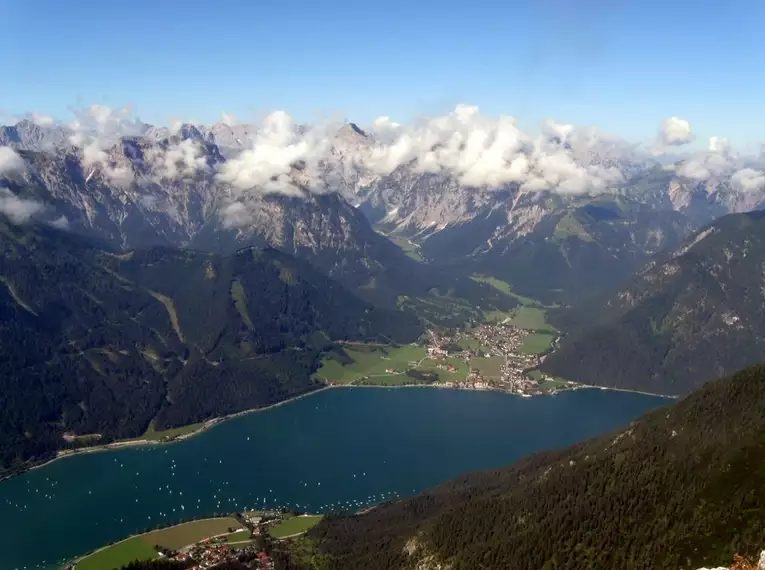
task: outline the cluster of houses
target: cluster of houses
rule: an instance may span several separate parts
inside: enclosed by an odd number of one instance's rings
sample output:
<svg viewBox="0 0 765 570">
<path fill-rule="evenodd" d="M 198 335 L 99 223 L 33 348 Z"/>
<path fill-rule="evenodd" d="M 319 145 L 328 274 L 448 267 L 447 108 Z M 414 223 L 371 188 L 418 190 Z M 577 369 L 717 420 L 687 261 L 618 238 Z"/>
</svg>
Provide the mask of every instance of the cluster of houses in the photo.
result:
<svg viewBox="0 0 765 570">
<path fill-rule="evenodd" d="M 502 357 L 505 361 L 501 368 L 501 375 L 497 378 L 486 378 L 479 369 L 471 368 L 469 375 L 464 380 L 453 383 L 456 387 L 465 387 L 475 389 L 500 389 L 524 395 L 541 392 L 537 381 L 527 376 L 527 371 L 534 368 L 540 363 L 537 355 L 521 352 L 520 348 L 529 331 L 507 324 L 482 324 L 467 331 L 429 332 L 431 342 L 427 349 L 429 358 L 443 361 L 450 357 L 462 359 L 467 362 L 476 357 Z M 456 368 L 445 361 L 439 368 L 455 372 Z M 461 348 L 465 340 L 469 340 L 471 345 L 479 344 L 480 348 Z"/>
<path fill-rule="evenodd" d="M 169 560 L 194 564 L 189 570 L 206 570 L 234 560 L 241 560 L 245 557 L 250 567 L 262 570 L 273 570 L 273 562 L 266 552 L 259 551 L 254 542 L 249 541 L 250 537 L 254 538 L 263 535 L 265 531 L 263 525 L 281 518 L 281 513 L 274 511 L 253 511 L 244 511 L 240 516 L 240 520 L 246 525 L 246 529 L 241 529 L 232 533 L 211 537 L 177 551 L 162 550 L 159 555 Z M 236 538 L 241 534 L 241 539 Z"/>
</svg>

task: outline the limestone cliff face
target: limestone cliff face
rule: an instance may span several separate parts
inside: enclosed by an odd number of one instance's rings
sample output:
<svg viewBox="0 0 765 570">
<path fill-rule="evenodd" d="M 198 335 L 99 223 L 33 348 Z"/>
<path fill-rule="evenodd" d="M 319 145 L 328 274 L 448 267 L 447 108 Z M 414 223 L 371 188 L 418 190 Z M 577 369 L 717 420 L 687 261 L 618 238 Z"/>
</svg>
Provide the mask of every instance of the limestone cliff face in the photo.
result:
<svg viewBox="0 0 765 570">
<path fill-rule="evenodd" d="M 357 287 L 371 280 L 386 266 L 407 263 L 407 258 L 396 246 L 374 231 L 362 213 L 329 187 L 309 190 L 301 184 L 301 172 L 297 168 L 294 173 L 295 186 L 289 194 L 267 193 L 257 188 L 245 190 L 235 188 L 221 180 L 217 173 L 226 160 L 217 145 L 208 141 L 196 128 L 189 126 L 170 138 L 154 140 L 148 136 L 125 137 L 107 149 L 81 149 L 64 145 L 51 150 L 17 150 L 25 167 L 0 175 L 0 185 L 20 198 L 43 205 L 38 218 L 75 232 L 96 238 L 118 249 L 154 246 L 190 247 L 216 253 L 230 253 L 247 246 L 269 246 L 307 259 L 330 275 Z"/>
</svg>

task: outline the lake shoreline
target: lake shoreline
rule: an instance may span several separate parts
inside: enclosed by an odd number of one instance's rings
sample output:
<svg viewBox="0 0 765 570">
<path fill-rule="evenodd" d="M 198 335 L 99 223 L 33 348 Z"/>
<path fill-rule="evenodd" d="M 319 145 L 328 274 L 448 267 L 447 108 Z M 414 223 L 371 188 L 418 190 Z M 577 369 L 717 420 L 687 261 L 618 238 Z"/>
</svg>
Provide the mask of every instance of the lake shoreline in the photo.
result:
<svg viewBox="0 0 765 570">
<path fill-rule="evenodd" d="M 150 533 L 177 527 L 203 521 L 217 520 L 231 518 L 228 516 L 214 516 L 196 519 L 192 519 L 175 524 L 171 524 L 164 527 L 154 529 L 139 533 L 132 534 L 126 537 L 111 543 L 102 546 L 86 554 L 76 557 L 66 564 L 75 566 L 87 558 L 105 550 L 138 537 L 150 534 Z"/>
<path fill-rule="evenodd" d="M 138 447 L 173 444 L 198 435 L 226 421 L 249 414 L 269 410 L 298 400 L 329 389 L 335 386 L 323 386 L 266 406 L 244 410 L 223 416 L 219 416 L 205 421 L 201 427 L 188 433 L 179 435 L 167 440 L 132 439 L 128 440 L 120 440 L 101 445 L 84 447 L 70 450 L 62 450 L 57 452 L 57 456 L 43 462 L 31 465 L 23 471 L 0 479 L 0 481 L 20 475 L 26 472 L 42 468 L 57 461 L 84 454 L 104 452 L 132 447 Z"/>
<path fill-rule="evenodd" d="M 216 426 L 233 419 L 254 413 L 266 411 L 331 389 L 385 389 L 430 388 L 460 391 L 493 392 L 502 393 L 518 397 L 528 397 L 549 396 L 557 393 L 582 389 L 594 389 L 632 393 L 648 396 L 677 400 L 680 396 L 660 394 L 628 389 L 580 384 L 574 386 L 559 388 L 553 393 L 530 395 L 525 395 L 494 388 L 462 388 L 441 384 L 416 384 L 392 385 L 372 384 L 368 385 L 348 384 L 338 384 L 334 385 L 326 385 L 264 407 L 253 408 L 206 420 L 201 427 L 188 433 L 179 435 L 167 440 L 159 440 L 137 439 L 114 441 L 106 444 L 59 451 L 56 456 L 43 462 L 32 465 L 22 471 L 3 477 L 1 481 L 21 475 L 27 472 L 45 467 L 55 462 L 87 453 L 97 453 L 133 447 L 137 447 L 172 444 L 201 434 Z"/>
<path fill-rule="evenodd" d="M 524 398 L 436 386 L 405 390 L 365 386 L 358 390 L 334 390 L 264 414 L 249 414 L 182 445 L 161 447 L 138 447 L 90 455 L 0 484 L 0 512 L 3 518 L 15 522 L 0 535 L 0 568 L 43 568 L 51 570 L 114 542 L 161 527 L 174 526 L 191 518 L 213 518 L 248 509 L 282 509 L 316 515 L 337 512 L 375 514 L 374 505 L 402 500 L 471 472 L 499 469 L 537 452 L 558 449 L 619 429 L 646 412 L 667 405 L 668 400 L 638 395 L 568 390 L 547 398 Z M 140 542 L 119 545 L 115 552 L 142 552 Z M 277 534 L 291 534 L 292 529 L 279 527 Z"/>
</svg>

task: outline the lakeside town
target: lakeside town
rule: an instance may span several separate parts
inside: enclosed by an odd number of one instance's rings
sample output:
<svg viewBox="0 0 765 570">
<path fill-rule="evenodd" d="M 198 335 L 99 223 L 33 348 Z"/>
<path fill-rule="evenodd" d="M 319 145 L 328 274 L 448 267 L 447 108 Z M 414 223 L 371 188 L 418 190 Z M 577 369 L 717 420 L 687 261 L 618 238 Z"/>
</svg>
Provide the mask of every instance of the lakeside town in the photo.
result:
<svg viewBox="0 0 765 570">
<path fill-rule="evenodd" d="M 318 523 L 322 516 L 301 514 L 284 510 L 246 510 L 226 517 L 194 520 L 137 535 L 98 550 L 65 566 L 63 570 L 89 570 L 108 566 L 113 569 L 116 564 L 126 564 L 133 560 L 147 560 L 156 559 L 180 563 L 190 570 L 212 570 L 226 564 L 236 562 L 243 568 L 255 570 L 273 570 L 279 567 L 280 556 L 286 553 L 285 542 L 303 534 Z"/>
<path fill-rule="evenodd" d="M 545 358 L 534 351 L 524 351 L 522 347 L 529 336 L 537 333 L 506 323 L 481 324 L 467 330 L 442 331 L 428 330 L 426 344 L 428 358 L 436 361 L 438 369 L 453 373 L 458 369 L 451 361 L 455 359 L 465 363 L 468 367 L 468 373 L 464 379 L 453 379 L 442 384 L 458 388 L 500 390 L 525 396 L 554 393 L 561 389 L 577 387 L 577 383 L 551 378 L 537 369 L 538 365 Z M 549 340 L 554 343 L 554 336 Z"/>
<path fill-rule="evenodd" d="M 460 389 L 501 391 L 527 397 L 581 387 L 578 383 L 548 376 L 539 369 L 539 365 L 559 341 L 557 332 L 549 328 L 538 330 L 520 327 L 506 319 L 502 322 L 473 324 L 463 329 L 428 329 L 418 341 L 402 346 L 347 342 L 337 343 L 336 347 L 325 356 L 316 377 L 331 387 L 426 386 Z"/>
</svg>

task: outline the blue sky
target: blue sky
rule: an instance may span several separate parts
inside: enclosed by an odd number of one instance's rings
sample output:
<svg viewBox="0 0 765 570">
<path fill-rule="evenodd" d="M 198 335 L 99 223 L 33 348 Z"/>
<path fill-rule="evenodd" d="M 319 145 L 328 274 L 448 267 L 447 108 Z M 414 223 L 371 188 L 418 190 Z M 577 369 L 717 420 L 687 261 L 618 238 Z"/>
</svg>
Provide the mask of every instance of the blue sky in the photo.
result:
<svg viewBox="0 0 765 570">
<path fill-rule="evenodd" d="M 527 127 L 547 118 L 578 124 L 591 124 L 635 140 L 654 137 L 661 119 L 674 114 L 689 119 L 698 137 L 727 136 L 737 147 L 765 140 L 765 43 L 762 38 L 765 4 L 762 0 L 536 0 L 530 1 L 332 0 L 133 0 L 129 2 L 40 0 L 0 0 L 0 15 L 5 49 L 0 52 L 0 111 L 17 114 L 32 111 L 68 119 L 67 107 L 99 103 L 115 106 L 132 104 L 143 121 L 166 124 L 171 117 L 212 122 L 224 111 L 246 119 L 273 109 L 285 109 L 303 122 L 336 112 L 363 124 L 384 113 L 399 121 L 445 112 L 460 102 L 478 105 L 484 113 L 514 115 Z"/>
</svg>

